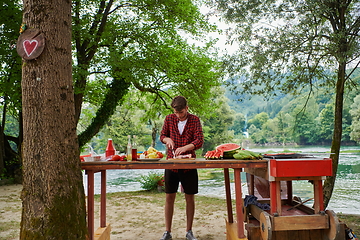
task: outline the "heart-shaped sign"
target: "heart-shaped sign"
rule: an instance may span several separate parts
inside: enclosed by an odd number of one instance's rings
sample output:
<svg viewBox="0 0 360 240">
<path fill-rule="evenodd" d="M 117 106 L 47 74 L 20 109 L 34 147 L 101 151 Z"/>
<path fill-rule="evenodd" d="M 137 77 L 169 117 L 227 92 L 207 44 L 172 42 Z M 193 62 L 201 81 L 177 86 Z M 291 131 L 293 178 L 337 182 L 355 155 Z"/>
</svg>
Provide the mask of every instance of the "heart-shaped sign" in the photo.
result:
<svg viewBox="0 0 360 240">
<path fill-rule="evenodd" d="M 24 40 L 23 43 L 24 50 L 27 56 L 30 57 L 31 55 L 36 49 L 38 45 L 38 41 L 36 40 Z"/>
<path fill-rule="evenodd" d="M 20 35 L 17 42 L 17 51 L 20 56 L 25 60 L 30 60 L 35 59 L 39 57 L 43 51 L 45 46 L 45 39 L 44 34 L 40 32 L 40 30 L 33 28 L 31 29 L 27 29 L 21 34 Z"/>
</svg>

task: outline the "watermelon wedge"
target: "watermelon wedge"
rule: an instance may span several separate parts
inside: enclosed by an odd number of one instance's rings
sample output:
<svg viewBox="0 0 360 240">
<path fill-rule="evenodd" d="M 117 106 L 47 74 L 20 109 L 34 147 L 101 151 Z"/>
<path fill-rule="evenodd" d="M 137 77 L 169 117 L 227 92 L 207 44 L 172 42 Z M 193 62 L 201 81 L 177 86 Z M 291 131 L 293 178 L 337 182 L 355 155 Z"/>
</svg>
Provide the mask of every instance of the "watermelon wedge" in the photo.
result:
<svg viewBox="0 0 360 240">
<path fill-rule="evenodd" d="M 219 150 L 223 152 L 223 158 L 226 159 L 230 159 L 234 158 L 233 155 L 237 152 L 235 151 L 241 148 L 241 146 L 240 145 L 233 143 L 225 143 L 227 144 L 223 144 L 216 147 L 216 150 Z"/>
</svg>

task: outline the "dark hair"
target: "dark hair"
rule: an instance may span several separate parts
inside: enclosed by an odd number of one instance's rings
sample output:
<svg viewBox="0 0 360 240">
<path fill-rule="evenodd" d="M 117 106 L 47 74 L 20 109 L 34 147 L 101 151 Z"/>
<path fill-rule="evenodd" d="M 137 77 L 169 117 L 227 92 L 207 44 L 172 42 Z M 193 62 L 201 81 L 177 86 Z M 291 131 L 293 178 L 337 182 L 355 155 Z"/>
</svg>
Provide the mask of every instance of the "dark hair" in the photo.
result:
<svg viewBox="0 0 360 240">
<path fill-rule="evenodd" d="M 187 101 L 185 97 L 181 96 L 178 96 L 174 97 L 172 101 L 171 106 L 173 108 L 177 111 L 180 111 L 186 108 L 187 104 Z"/>
</svg>

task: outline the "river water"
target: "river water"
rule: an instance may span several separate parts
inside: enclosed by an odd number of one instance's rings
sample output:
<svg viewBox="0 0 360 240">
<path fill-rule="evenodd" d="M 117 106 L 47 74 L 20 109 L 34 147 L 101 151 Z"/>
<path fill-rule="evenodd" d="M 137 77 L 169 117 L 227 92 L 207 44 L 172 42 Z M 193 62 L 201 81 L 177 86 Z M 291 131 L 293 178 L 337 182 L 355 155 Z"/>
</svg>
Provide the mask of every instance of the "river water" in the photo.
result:
<svg viewBox="0 0 360 240">
<path fill-rule="evenodd" d="M 347 214 L 360 214 L 360 153 L 341 153 L 340 156 L 336 181 L 332 197 L 329 204 L 328 209 Z M 138 179 L 143 175 L 146 175 L 150 172 L 156 172 L 162 174 L 165 170 L 107 170 L 107 192 L 138 191 L 142 189 Z M 222 171 L 212 169 L 208 169 L 204 180 L 200 172 L 199 191 L 199 195 L 212 197 L 225 198 L 224 180 Z M 303 201 L 313 197 L 313 186 L 307 181 L 293 181 L 293 189 L 294 195 L 300 197 Z M 329 157 L 330 147 L 317 147 L 286 147 L 286 150 L 304 153 L 316 153 L 318 157 Z M 276 152 L 280 152 L 284 150 L 283 148 L 247 148 L 255 152 L 264 153 L 270 150 Z M 95 174 L 95 194 L 100 194 L 100 174 Z M 340 151 L 353 150 L 360 150 L 360 146 L 354 146 L 350 147 L 342 147 Z M 87 188 L 87 179 L 84 173 L 84 183 L 85 191 Z M 247 188 L 244 183 L 243 188 L 243 194 L 247 195 Z M 231 180 L 231 191 L 234 195 L 234 184 Z M 245 176 L 242 172 L 242 181 L 246 183 Z M 305 203 L 311 205 L 312 201 Z M 232 173 L 230 176 L 233 179 Z"/>
</svg>

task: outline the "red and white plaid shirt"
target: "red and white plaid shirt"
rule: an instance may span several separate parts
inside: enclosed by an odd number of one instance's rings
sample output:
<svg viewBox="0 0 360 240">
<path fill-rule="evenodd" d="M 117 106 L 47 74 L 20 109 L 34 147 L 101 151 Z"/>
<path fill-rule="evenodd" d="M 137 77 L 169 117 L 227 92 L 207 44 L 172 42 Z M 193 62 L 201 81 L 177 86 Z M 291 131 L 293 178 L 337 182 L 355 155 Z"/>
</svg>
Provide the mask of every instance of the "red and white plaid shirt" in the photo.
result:
<svg viewBox="0 0 360 240">
<path fill-rule="evenodd" d="M 183 133 L 180 135 L 178 127 L 179 120 L 176 114 L 170 114 L 166 116 L 162 130 L 160 134 L 160 139 L 163 143 L 163 139 L 167 137 L 171 138 L 174 142 L 175 146 L 174 148 L 182 147 L 188 144 L 193 144 L 195 147 L 195 149 L 187 152 L 184 152 L 183 155 L 188 154 L 192 154 L 192 157 L 196 157 L 195 151 L 203 146 L 204 140 L 203 132 L 200 120 L 197 116 L 192 114 L 188 113 L 187 120 Z M 173 158 L 172 149 L 168 149 L 167 158 Z"/>
</svg>

